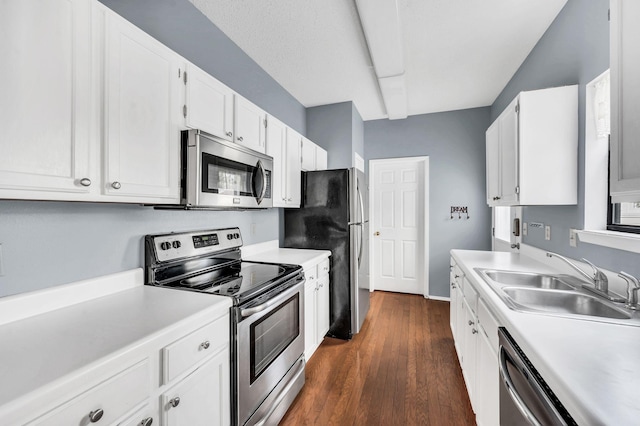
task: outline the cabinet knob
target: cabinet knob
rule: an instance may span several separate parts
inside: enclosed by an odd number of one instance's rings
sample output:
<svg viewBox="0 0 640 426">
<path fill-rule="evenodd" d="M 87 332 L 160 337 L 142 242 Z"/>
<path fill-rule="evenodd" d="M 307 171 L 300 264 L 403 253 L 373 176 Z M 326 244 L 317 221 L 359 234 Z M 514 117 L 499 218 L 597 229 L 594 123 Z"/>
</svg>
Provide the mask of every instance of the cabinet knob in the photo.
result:
<svg viewBox="0 0 640 426">
<path fill-rule="evenodd" d="M 292 198 L 287 198 L 287 200 L 285 201 L 291 202 L 292 200 Z"/>
<path fill-rule="evenodd" d="M 474 322 L 470 320 L 468 322 L 469 327 L 470 326 L 474 325 Z"/>
<path fill-rule="evenodd" d="M 460 277 L 459 275 L 454 275 L 454 279 L 455 277 L 456 279 Z"/>
<path fill-rule="evenodd" d="M 150 417 L 143 419 L 139 424 L 139 426 L 151 426 L 153 423 L 153 418 L 151 417 Z"/>
<path fill-rule="evenodd" d="M 477 334 L 478 333 L 477 329 L 472 329 L 472 334 Z"/>
<path fill-rule="evenodd" d="M 97 422 L 103 417 L 104 413 L 103 409 L 96 409 L 98 410 L 91 411 L 89 414 L 89 419 L 91 423 L 95 423 Z"/>
<path fill-rule="evenodd" d="M 229 132 L 226 132 L 226 134 L 228 137 L 232 137 L 233 133 L 231 131 L 227 131 Z"/>
<path fill-rule="evenodd" d="M 202 342 L 200 346 L 205 350 L 209 348 L 210 346 L 210 342 L 208 341 Z"/>
<path fill-rule="evenodd" d="M 499 200 L 502 198 L 498 196 L 495 197 L 493 197 L 493 200 Z"/>
<path fill-rule="evenodd" d="M 91 181 L 89 178 L 84 178 L 80 180 L 80 184 L 83 186 L 88 187 L 90 186 L 92 182 Z"/>
<path fill-rule="evenodd" d="M 236 139 L 241 142 L 243 141 L 243 137 L 241 136 Z"/>
<path fill-rule="evenodd" d="M 374 234 L 374 236 L 379 236 L 380 234 L 379 230 L 378 232 L 377 230 Z"/>
<path fill-rule="evenodd" d="M 111 185 L 113 189 L 116 189 L 117 190 L 121 188 L 121 183 L 117 181 L 114 181 Z"/>
<path fill-rule="evenodd" d="M 180 399 L 179 397 L 175 397 L 169 401 L 170 406 L 175 408 L 176 407 L 180 404 Z"/>
<path fill-rule="evenodd" d="M 455 289 L 456 287 L 457 286 L 453 283 L 451 283 L 451 288 Z"/>
</svg>

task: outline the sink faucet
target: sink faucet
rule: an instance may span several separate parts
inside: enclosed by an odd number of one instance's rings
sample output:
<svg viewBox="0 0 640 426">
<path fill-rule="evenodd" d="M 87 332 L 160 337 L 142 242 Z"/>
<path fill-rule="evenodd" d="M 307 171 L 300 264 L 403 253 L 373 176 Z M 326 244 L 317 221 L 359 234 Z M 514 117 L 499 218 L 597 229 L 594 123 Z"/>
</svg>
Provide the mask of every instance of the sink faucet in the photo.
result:
<svg viewBox="0 0 640 426">
<path fill-rule="evenodd" d="M 578 272 L 584 277 L 594 284 L 595 288 L 599 293 L 603 293 L 606 297 L 611 298 L 608 293 L 608 280 L 606 275 L 598 268 L 592 263 L 586 259 L 582 258 L 581 260 L 587 263 L 593 268 L 594 274 L 595 275 L 591 276 L 585 272 L 569 259 L 561 255 L 551 252 L 547 252 L 546 255 L 548 257 L 556 257 L 562 260 Z"/>
<path fill-rule="evenodd" d="M 635 310 L 639 309 L 638 302 L 638 292 L 640 289 L 640 282 L 633 276 L 625 272 L 621 271 L 618 276 L 624 279 L 627 283 L 627 308 Z"/>
</svg>

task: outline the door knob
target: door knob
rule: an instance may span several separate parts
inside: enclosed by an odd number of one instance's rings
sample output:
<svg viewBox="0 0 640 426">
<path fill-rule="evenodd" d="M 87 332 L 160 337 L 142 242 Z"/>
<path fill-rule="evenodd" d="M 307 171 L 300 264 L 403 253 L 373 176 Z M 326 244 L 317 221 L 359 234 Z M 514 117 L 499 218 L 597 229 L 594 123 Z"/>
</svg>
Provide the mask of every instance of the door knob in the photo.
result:
<svg viewBox="0 0 640 426">
<path fill-rule="evenodd" d="M 379 236 L 380 234 L 379 230 L 378 232 L 377 230 L 374 234 L 374 236 Z"/>
</svg>

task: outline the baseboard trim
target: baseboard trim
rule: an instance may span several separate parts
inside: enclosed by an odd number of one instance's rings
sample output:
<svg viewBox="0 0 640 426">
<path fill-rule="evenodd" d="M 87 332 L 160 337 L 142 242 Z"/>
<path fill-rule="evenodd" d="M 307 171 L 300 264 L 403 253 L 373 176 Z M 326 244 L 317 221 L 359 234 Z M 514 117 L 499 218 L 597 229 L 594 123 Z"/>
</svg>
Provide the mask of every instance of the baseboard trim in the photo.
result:
<svg viewBox="0 0 640 426">
<path fill-rule="evenodd" d="M 446 297 L 436 296 L 429 295 L 429 296 L 425 297 L 432 300 L 443 301 L 451 302 L 450 301 L 450 297 Z"/>
</svg>

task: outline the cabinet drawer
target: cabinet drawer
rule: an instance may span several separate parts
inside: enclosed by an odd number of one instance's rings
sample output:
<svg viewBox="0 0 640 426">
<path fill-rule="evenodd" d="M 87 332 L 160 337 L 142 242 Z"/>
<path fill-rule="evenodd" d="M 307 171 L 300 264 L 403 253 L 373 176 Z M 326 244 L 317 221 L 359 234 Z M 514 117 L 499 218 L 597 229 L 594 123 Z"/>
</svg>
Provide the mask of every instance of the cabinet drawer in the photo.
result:
<svg viewBox="0 0 640 426">
<path fill-rule="evenodd" d="M 463 289 L 464 296 L 469 306 L 474 313 L 478 312 L 477 311 L 477 304 L 478 296 L 476 291 L 474 288 L 466 278 L 462 278 L 462 282 L 464 282 Z"/>
<path fill-rule="evenodd" d="M 318 273 L 317 265 L 310 268 L 305 269 L 304 272 L 306 283 L 309 284 L 313 283 L 315 285 L 316 282 L 318 277 L 317 273 Z"/>
<path fill-rule="evenodd" d="M 484 331 L 487 336 L 489 341 L 491 345 L 492 350 L 497 357 L 498 355 L 499 344 L 498 339 L 498 330 L 499 324 L 486 305 L 483 300 L 479 300 L 477 313 L 479 322 L 481 327 Z"/>
<path fill-rule="evenodd" d="M 163 360 L 163 384 L 167 384 L 188 370 L 196 364 L 229 344 L 230 325 L 228 316 L 225 316 L 203 327 L 167 346 L 162 350 Z"/>
<path fill-rule="evenodd" d="M 124 370 L 85 392 L 77 396 L 51 412 L 33 421 L 28 425 L 47 425 L 74 426 L 87 425 L 91 423 L 90 414 L 99 415 L 95 412 L 102 409 L 102 416 L 99 424 L 111 424 L 144 402 L 150 395 L 150 368 L 148 358 L 138 363 Z"/>
<path fill-rule="evenodd" d="M 329 274 L 330 268 L 330 261 L 328 257 L 321 262 L 319 263 L 317 267 L 318 271 L 318 277 L 321 278 Z"/>
</svg>

